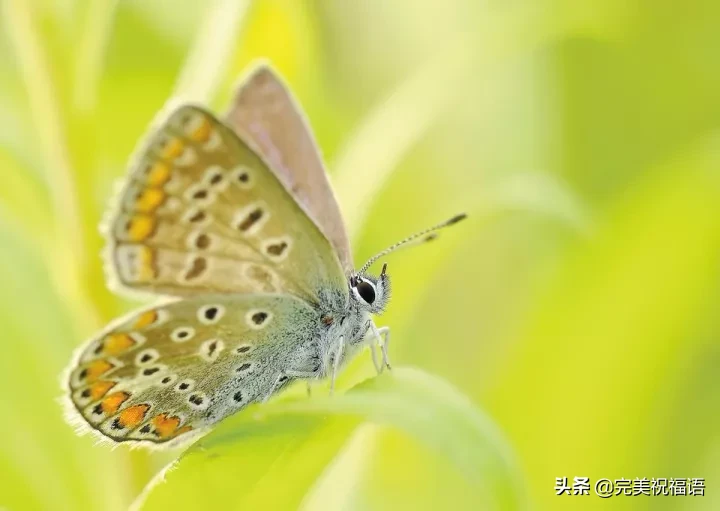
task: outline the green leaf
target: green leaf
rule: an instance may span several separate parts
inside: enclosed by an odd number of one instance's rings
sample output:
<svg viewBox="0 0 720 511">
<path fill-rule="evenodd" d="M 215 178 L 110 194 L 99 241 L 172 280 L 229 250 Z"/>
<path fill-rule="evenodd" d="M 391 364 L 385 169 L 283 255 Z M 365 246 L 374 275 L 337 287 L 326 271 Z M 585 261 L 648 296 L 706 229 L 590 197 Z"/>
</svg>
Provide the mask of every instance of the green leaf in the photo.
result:
<svg viewBox="0 0 720 511">
<path fill-rule="evenodd" d="M 230 418 L 184 453 L 169 470 L 151 483 L 136 503 L 136 507 L 146 509 L 220 505 L 224 508 L 253 509 L 296 509 L 303 503 L 315 484 L 331 474 L 333 461 L 359 425 L 366 422 L 389 426 L 423 447 L 447 460 L 457 478 L 467 482 L 467 488 L 482 497 L 485 509 L 524 509 L 524 495 L 521 479 L 503 440 L 491 422 L 455 389 L 440 379 L 414 369 L 397 369 L 392 372 L 363 382 L 341 396 L 286 400 L 256 406 Z M 402 467 L 403 459 L 386 460 Z M 437 507 L 439 501 L 426 503 L 428 509 Z M 362 464 L 354 464 L 354 470 L 362 470 Z"/>
</svg>

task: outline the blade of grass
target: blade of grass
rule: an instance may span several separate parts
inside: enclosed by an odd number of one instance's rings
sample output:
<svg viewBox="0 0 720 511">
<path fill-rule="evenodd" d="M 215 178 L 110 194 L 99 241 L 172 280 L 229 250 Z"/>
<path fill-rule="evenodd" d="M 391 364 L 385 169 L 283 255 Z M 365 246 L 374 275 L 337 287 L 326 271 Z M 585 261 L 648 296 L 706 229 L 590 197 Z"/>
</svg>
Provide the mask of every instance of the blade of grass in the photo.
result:
<svg viewBox="0 0 720 511">
<path fill-rule="evenodd" d="M 31 3 L 20 0 L 8 0 L 2 3 L 6 30 L 14 49 L 20 73 L 28 96 L 31 114 L 45 170 L 45 175 L 51 192 L 57 224 L 61 224 L 64 236 L 73 248 L 73 253 L 83 259 L 84 245 L 77 203 L 72 167 L 66 147 L 60 108 L 57 101 L 57 93 L 38 35 L 38 31 L 34 24 Z"/>
<path fill-rule="evenodd" d="M 87 3 L 84 26 L 79 40 L 75 60 L 75 70 L 73 94 L 73 101 L 75 108 L 82 112 L 89 112 L 94 110 L 97 103 L 98 89 L 104 65 L 105 55 L 112 32 L 112 26 L 117 8 L 118 0 L 95 0 Z"/>
<path fill-rule="evenodd" d="M 52 216 L 47 205 L 47 196 L 39 180 L 9 152 L 0 147 L 0 166 L 3 170 L 5 184 L 0 190 L 0 217 L 6 217 L 6 223 L 14 229 L 25 233 L 27 238 L 36 243 L 41 252 L 51 248 L 48 243 L 52 221 Z M 29 209 L 27 204 L 33 204 L 33 208 Z"/>
<path fill-rule="evenodd" d="M 229 62 L 233 46 L 238 37 L 239 29 L 250 5 L 248 0 L 217 0 L 208 10 L 175 86 L 174 96 L 187 100 L 208 103 L 216 93 Z"/>
<path fill-rule="evenodd" d="M 21 77 L 27 92 L 31 115 L 50 196 L 55 223 L 54 242 L 55 249 L 47 252 L 48 266 L 52 268 L 57 287 L 66 297 L 75 310 L 74 315 L 78 325 L 95 325 L 99 322 L 98 313 L 83 289 L 80 276 L 86 264 L 88 256 L 77 194 L 77 187 L 67 143 L 59 97 L 45 55 L 33 15 L 32 4 L 21 0 L 8 0 L 2 3 L 2 17 L 15 53 Z"/>
</svg>

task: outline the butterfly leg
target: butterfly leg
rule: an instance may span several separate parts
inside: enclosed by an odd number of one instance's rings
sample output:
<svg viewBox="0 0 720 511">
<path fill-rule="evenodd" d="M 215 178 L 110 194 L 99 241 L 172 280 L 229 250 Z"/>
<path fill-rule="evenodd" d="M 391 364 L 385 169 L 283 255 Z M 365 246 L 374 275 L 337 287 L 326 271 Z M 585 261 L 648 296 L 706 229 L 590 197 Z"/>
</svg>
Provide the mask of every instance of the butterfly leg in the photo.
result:
<svg viewBox="0 0 720 511">
<path fill-rule="evenodd" d="M 307 392 L 307 396 L 310 397 L 312 396 L 312 385 L 319 377 L 319 372 L 300 371 L 286 370 L 285 374 L 293 378 L 302 379 L 306 380 Z"/>
<path fill-rule="evenodd" d="M 281 373 L 272 385 L 269 392 L 265 395 L 261 401 L 261 403 L 267 402 L 270 397 L 275 394 L 277 388 L 281 386 L 283 382 L 287 380 L 290 376 L 286 373 Z"/>
<path fill-rule="evenodd" d="M 383 372 L 383 368 L 379 363 L 377 357 L 376 346 L 373 341 L 376 339 L 371 339 L 369 343 L 368 344 L 370 349 L 372 361 L 377 373 L 379 374 Z"/>
<path fill-rule="evenodd" d="M 392 370 L 391 364 L 389 359 L 388 350 L 390 339 L 390 327 L 386 326 L 377 329 L 378 335 L 382 335 L 383 339 L 382 346 L 383 364 L 388 370 Z"/>
<path fill-rule="evenodd" d="M 344 337 L 340 336 L 338 343 L 337 349 L 334 354 L 332 372 L 330 386 L 330 395 L 332 395 L 334 391 L 335 382 L 343 351 L 344 347 Z"/>
<path fill-rule="evenodd" d="M 277 384 L 273 384 L 273 385 L 268 393 L 262 398 L 261 403 L 266 403 L 270 397 L 274 394 Z"/>
<path fill-rule="evenodd" d="M 385 368 L 392 370 L 388 353 L 388 349 L 390 338 L 390 329 L 387 325 L 378 329 L 371 321 L 368 327 L 371 331 L 377 343 L 381 348 L 382 354 L 382 365 L 378 371 L 378 374 L 382 373 Z M 375 364 L 377 370 L 378 368 L 375 358 L 374 349 L 374 345 L 371 344 L 371 350 L 373 357 L 373 361 Z"/>
<path fill-rule="evenodd" d="M 363 342 L 369 346 L 371 354 L 371 358 L 377 374 L 381 374 L 384 369 L 384 365 L 379 364 L 377 357 L 377 347 L 381 347 L 380 338 L 376 333 L 376 329 L 373 329 L 374 325 L 373 325 L 372 321 L 368 321 L 365 326 L 365 334 Z M 365 337 L 369 331 L 373 334 L 371 337 Z"/>
</svg>

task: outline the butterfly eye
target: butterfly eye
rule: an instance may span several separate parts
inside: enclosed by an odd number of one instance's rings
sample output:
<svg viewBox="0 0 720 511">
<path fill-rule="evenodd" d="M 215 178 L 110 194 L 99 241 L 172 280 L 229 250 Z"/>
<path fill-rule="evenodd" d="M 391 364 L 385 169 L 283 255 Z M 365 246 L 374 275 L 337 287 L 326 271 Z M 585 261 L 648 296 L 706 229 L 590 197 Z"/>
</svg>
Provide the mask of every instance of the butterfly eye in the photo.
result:
<svg viewBox="0 0 720 511">
<path fill-rule="evenodd" d="M 370 305 L 375 301 L 376 295 L 375 289 L 373 285 L 366 281 L 360 281 L 355 288 L 358 294 L 363 301 Z"/>
</svg>

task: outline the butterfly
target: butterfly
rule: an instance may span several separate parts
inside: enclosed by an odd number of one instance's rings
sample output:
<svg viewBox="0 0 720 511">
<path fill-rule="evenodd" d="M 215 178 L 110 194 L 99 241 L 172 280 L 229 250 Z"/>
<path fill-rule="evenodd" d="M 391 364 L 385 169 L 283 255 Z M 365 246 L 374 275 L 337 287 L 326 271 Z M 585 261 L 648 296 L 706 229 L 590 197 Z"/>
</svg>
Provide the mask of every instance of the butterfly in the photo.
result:
<svg viewBox="0 0 720 511">
<path fill-rule="evenodd" d="M 347 234 L 318 150 L 301 111 L 279 77 L 268 65 L 257 67 L 240 88 L 224 122 L 200 106 L 186 105 L 175 108 L 150 134 L 140 148 L 104 229 L 107 240 L 105 259 L 110 281 L 121 291 L 163 296 L 167 299 L 115 321 L 77 350 L 63 378 L 70 421 L 108 440 L 151 446 L 171 446 L 197 437 L 215 423 L 254 402 L 265 401 L 296 380 L 331 379 L 331 390 L 340 367 L 364 346 L 369 346 L 378 373 L 391 366 L 388 357 L 389 327 L 377 328 L 371 317 L 384 311 L 390 296 L 390 279 L 385 265 L 376 277 L 366 272 L 377 259 L 401 246 L 434 239 L 436 230 L 465 218 L 462 214 L 391 246 L 354 271 Z M 381 348 L 382 362 L 377 361 L 376 349 Z"/>
</svg>

